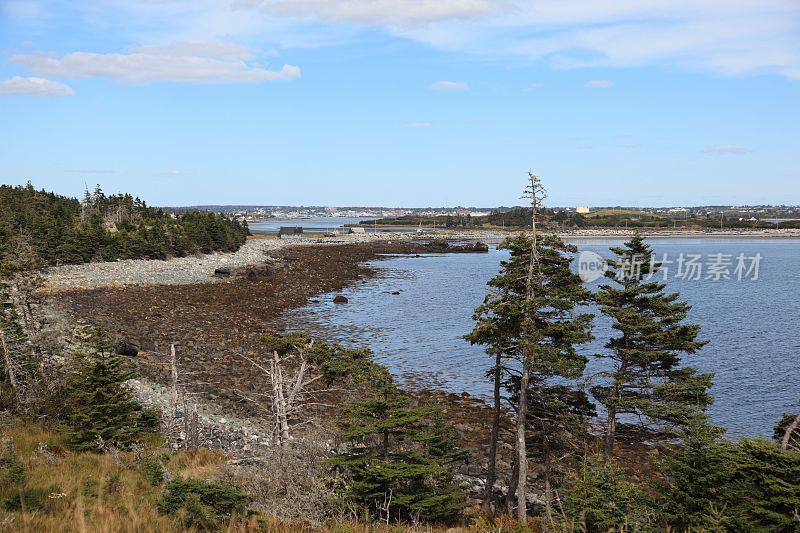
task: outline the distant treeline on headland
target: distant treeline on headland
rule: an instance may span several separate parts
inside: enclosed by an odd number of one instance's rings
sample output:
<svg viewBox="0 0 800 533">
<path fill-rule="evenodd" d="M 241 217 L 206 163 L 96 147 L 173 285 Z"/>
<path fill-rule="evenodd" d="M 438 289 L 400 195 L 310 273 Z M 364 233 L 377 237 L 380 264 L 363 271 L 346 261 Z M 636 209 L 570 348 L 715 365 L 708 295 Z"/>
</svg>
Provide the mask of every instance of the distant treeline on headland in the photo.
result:
<svg viewBox="0 0 800 533">
<path fill-rule="evenodd" d="M 606 208 L 594 210 L 584 215 L 573 210 L 554 208 L 544 208 L 539 211 L 539 223 L 543 229 L 600 228 L 650 228 L 717 229 L 721 228 L 760 229 L 776 228 L 776 223 L 765 220 L 757 220 L 749 213 L 741 212 L 731 209 L 720 216 L 707 213 L 685 212 L 674 214 L 661 213 L 645 210 L 622 208 Z M 460 214 L 437 216 L 412 214 L 399 217 L 362 221 L 361 225 L 408 226 L 416 226 L 452 228 L 523 228 L 531 226 L 531 209 L 527 207 L 514 207 L 496 210 L 485 216 L 472 216 L 468 214 Z M 800 228 L 800 220 L 789 220 L 780 222 L 780 228 Z"/>
<path fill-rule="evenodd" d="M 193 211 L 172 215 L 160 209 L 147 206 L 145 202 L 128 194 L 106 195 L 98 186 L 93 193 L 87 192 L 82 200 L 35 189 L 30 183 L 26 186 L 0 186 L 0 267 L 12 261 L 44 265 L 140 258 L 158 259 L 219 251 L 235 251 L 244 243 L 249 232 L 247 224 L 216 213 Z"/>
</svg>

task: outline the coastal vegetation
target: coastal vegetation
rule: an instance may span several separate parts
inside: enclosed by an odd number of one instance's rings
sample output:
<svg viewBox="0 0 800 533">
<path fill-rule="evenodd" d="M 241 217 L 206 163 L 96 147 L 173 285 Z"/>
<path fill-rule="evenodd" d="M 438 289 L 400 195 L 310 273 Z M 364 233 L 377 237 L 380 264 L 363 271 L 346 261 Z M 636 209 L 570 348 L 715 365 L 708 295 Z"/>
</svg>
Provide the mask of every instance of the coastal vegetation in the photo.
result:
<svg viewBox="0 0 800 533">
<path fill-rule="evenodd" d="M 98 186 L 91 194 L 87 191 L 82 201 L 34 189 L 30 183 L 25 186 L 14 187 L 5 185 L 0 186 L 0 264 L 9 269 L 15 263 L 24 263 L 28 266 L 41 266 L 68 263 L 140 258 L 158 259 L 217 251 L 226 252 L 235 251 L 244 243 L 249 231 L 246 224 L 215 213 L 195 211 L 187 211 L 173 216 L 160 209 L 150 207 L 143 201 L 128 194 L 106 195 Z"/>
<path fill-rule="evenodd" d="M 300 262 L 312 263 L 313 276 L 334 264 L 356 280 L 353 266 L 342 258 L 342 246 L 316 259 L 297 251 L 270 258 L 268 265 L 202 288 L 195 286 L 173 293 L 160 286 L 151 289 L 163 300 L 146 299 L 147 290 L 133 290 L 130 302 L 97 290 L 83 319 L 93 325 L 58 325 L 44 311 L 41 274 L 31 266 L 56 260 L 35 252 L 36 261 L 20 261 L 39 246 L 22 223 L 36 208 L 15 204 L 11 214 L 4 213 L 10 237 L 3 241 L 5 266 L 0 275 L 0 523 L 3 529 L 26 531 L 301 531 L 442 530 L 455 526 L 465 531 L 797 531 L 800 526 L 800 418 L 796 413 L 776 414 L 774 438 L 728 440 L 707 418 L 712 375 L 697 372 L 690 364 L 705 343 L 699 326 L 688 321 L 690 304 L 647 276 L 659 272 L 648 243 L 638 235 L 614 250 L 604 286 L 592 294 L 570 267 L 577 249 L 542 229 L 544 190 L 538 176 L 530 175 L 530 233 L 503 242 L 510 255 L 492 281 L 467 339 L 486 348 L 494 404 L 459 411 L 454 400 L 403 390 L 368 348 L 348 347 L 303 333 L 264 332 L 258 309 L 252 323 L 219 314 L 207 317 L 225 298 L 241 300 L 266 280 L 282 279 L 295 299 L 311 295 Z M 126 337 L 95 327 L 112 307 L 131 321 L 144 321 L 149 311 L 171 336 L 176 332 L 166 318 L 184 297 L 195 312 L 176 316 L 196 329 L 196 367 L 179 357 L 173 344 L 168 357 L 153 346 L 132 348 Z M 265 423 L 266 433 L 247 432 L 247 443 L 234 452 L 224 447 L 225 433 L 217 428 L 205 439 L 191 396 L 202 392 Z M 112 212 L 100 190 L 83 201 L 93 211 L 85 228 L 82 203 L 18 187 L 13 194 L 55 206 L 42 212 L 71 211 L 72 231 L 102 228 L 109 236 L 124 232 L 125 222 L 112 233 L 101 220 Z M 597 358 L 601 372 L 588 372 L 588 358 L 578 348 L 600 334 L 591 308 L 614 326 Z M 167 401 L 148 408 L 134 394 L 134 383 L 150 379 L 166 387 Z M 213 349 L 213 335 L 199 336 L 216 320 L 230 333 Z M 467 434 L 474 426 L 486 434 L 477 439 Z M 352 252 L 362 259 L 374 257 L 361 248 Z M 217 222 L 235 230 L 236 223 L 220 217 Z M 176 221 L 152 214 L 147 220 Z"/>
</svg>

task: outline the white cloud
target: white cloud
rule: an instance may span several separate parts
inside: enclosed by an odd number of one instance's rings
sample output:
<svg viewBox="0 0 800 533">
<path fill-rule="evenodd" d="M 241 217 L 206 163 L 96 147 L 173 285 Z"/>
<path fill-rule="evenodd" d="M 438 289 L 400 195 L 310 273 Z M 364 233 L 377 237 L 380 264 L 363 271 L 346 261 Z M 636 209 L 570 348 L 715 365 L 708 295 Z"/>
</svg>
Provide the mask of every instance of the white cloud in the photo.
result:
<svg viewBox="0 0 800 533">
<path fill-rule="evenodd" d="M 276 71 L 258 66 L 252 62 L 253 54 L 248 50 L 237 45 L 219 42 L 196 42 L 131 47 L 124 53 L 103 54 L 84 52 L 73 52 L 60 57 L 41 55 L 19 55 L 11 58 L 13 62 L 24 65 L 40 75 L 78 78 L 103 77 L 131 83 L 169 82 L 184 83 L 256 83 L 273 80 L 283 80 L 300 77 L 300 68 L 288 64 Z"/>
<path fill-rule="evenodd" d="M 429 128 L 433 125 L 429 122 L 413 122 L 406 125 L 406 127 L 410 129 L 422 129 Z"/>
<path fill-rule="evenodd" d="M 800 3 L 796 0 L 230 0 L 155 0 L 143 2 L 121 2 L 117 0 L 77 0 L 70 4 L 70 17 L 79 12 L 85 23 L 105 31 L 115 31 L 132 42 L 163 42 L 167 40 L 239 39 L 245 42 L 261 42 L 286 48 L 300 48 L 374 42 L 375 30 L 443 49 L 493 60 L 521 57 L 559 68 L 663 66 L 719 74 L 771 73 L 800 80 Z M 35 18 L 16 16 L 15 24 L 33 25 Z M 9 0 L 8 5 L 25 6 L 21 0 Z"/>
<path fill-rule="evenodd" d="M 528 88 L 531 89 L 539 89 L 543 87 L 544 86 L 542 83 L 538 82 L 534 82 L 530 84 Z"/>
<path fill-rule="evenodd" d="M 266 13 L 333 23 L 354 22 L 380 27 L 393 34 L 442 48 L 496 57 L 518 54 L 547 62 L 560 68 L 601 67 L 629 67 L 664 63 L 729 75 L 757 71 L 773 72 L 786 77 L 800 78 L 800 49 L 797 45 L 800 28 L 800 4 L 795 0 L 253 0 Z"/>
<path fill-rule="evenodd" d="M 373 25 L 402 26 L 410 26 L 448 21 L 480 18 L 499 12 L 505 2 L 499 2 L 495 0 L 279 0 L 267 1 L 240 0 L 233 5 L 238 8 L 259 7 L 267 13 L 300 18 L 314 18 L 336 22 L 350 22 Z"/>
<path fill-rule="evenodd" d="M 444 81 L 438 81 L 431 85 L 430 88 L 435 90 L 450 91 L 465 91 L 469 89 L 468 83 L 464 82 L 460 82 L 448 81 L 442 80 Z"/>
<path fill-rule="evenodd" d="M 586 88 L 599 89 L 611 88 L 614 85 L 612 81 L 608 80 L 588 80 L 585 85 Z"/>
<path fill-rule="evenodd" d="M 705 148 L 704 151 L 705 153 L 728 154 L 744 154 L 749 153 L 753 151 L 752 149 L 747 147 L 736 145 L 723 145 L 719 146 L 710 146 Z"/>
<path fill-rule="evenodd" d="M 65 97 L 74 95 L 73 89 L 64 84 L 50 80 L 36 77 L 25 77 L 15 76 L 9 79 L 0 81 L 0 95 L 19 96 Z"/>
</svg>

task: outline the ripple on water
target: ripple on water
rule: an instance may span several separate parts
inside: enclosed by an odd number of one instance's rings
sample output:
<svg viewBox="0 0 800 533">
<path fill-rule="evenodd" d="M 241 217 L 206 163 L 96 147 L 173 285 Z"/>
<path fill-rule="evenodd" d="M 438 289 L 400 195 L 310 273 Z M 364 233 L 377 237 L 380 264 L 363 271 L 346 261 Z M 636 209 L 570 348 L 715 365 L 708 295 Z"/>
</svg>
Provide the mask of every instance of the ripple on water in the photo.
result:
<svg viewBox="0 0 800 533">
<path fill-rule="evenodd" d="M 710 411 L 713 419 L 728 428 L 728 435 L 771 435 L 773 427 L 783 412 L 800 410 L 800 342 L 795 332 L 800 331 L 800 241 L 795 239 L 777 240 L 739 239 L 655 239 L 651 241 L 659 257 L 664 253 L 676 258 L 678 254 L 759 254 L 763 255 L 758 281 L 689 281 L 670 278 L 667 285 L 692 304 L 691 320 L 702 325 L 702 337 L 712 342 L 689 361 L 703 371 L 716 371 L 714 390 L 715 402 Z M 371 262 L 378 275 L 341 292 L 350 300 L 347 305 L 334 305 L 329 294 L 306 306 L 287 313 L 287 324 L 351 345 L 370 345 L 379 361 L 387 365 L 401 381 L 416 386 L 426 386 L 487 397 L 492 390 L 484 375 L 490 363 L 482 348 L 465 342 L 462 337 L 472 329 L 472 312 L 485 296 L 486 283 L 497 271 L 505 252 L 493 249 L 487 254 L 455 254 L 395 257 Z M 597 353 L 611 330 L 609 323 L 600 316 L 596 330 L 598 340 L 581 348 L 585 354 Z M 580 250 L 591 250 L 607 256 L 607 248 L 620 242 L 615 240 L 586 240 L 576 243 Z M 593 360 L 588 371 L 597 371 L 602 365 Z"/>
</svg>

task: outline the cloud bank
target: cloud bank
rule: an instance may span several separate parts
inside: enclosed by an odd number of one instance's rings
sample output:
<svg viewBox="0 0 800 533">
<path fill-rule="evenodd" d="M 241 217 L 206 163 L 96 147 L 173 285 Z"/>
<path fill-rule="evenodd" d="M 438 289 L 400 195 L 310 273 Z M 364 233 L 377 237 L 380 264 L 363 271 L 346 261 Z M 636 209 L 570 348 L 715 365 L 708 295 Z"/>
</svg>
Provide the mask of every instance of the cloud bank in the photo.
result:
<svg viewBox="0 0 800 533">
<path fill-rule="evenodd" d="M 0 95 L 15 96 L 63 97 L 75 95 L 73 89 L 64 84 L 43 78 L 15 76 L 6 80 L 0 81 Z"/>
<path fill-rule="evenodd" d="M 105 54 L 86 52 L 74 52 L 58 57 L 39 54 L 13 56 L 10 61 L 25 66 L 38 74 L 46 76 L 78 78 L 102 77 L 129 83 L 171 82 L 180 83 L 257 83 L 274 80 L 285 80 L 301 77 L 300 67 L 285 64 L 280 70 L 271 70 L 252 64 L 253 54 L 243 47 L 219 42 L 184 42 L 165 45 L 152 45 L 131 47 L 124 53 Z"/>
</svg>

